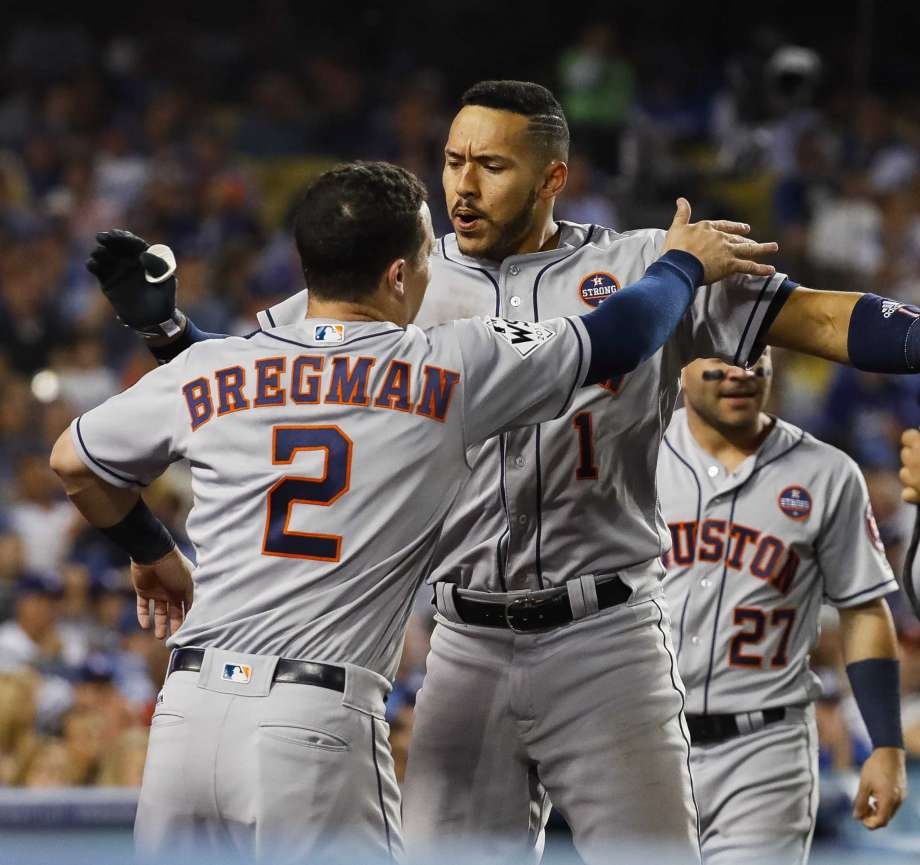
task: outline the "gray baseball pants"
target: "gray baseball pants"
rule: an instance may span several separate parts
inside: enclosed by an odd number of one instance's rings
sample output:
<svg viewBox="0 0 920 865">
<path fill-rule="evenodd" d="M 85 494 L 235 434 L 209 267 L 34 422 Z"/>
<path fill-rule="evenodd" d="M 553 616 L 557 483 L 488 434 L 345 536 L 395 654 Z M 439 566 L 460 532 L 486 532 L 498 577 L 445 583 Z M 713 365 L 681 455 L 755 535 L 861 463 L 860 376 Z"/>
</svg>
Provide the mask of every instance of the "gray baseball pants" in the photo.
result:
<svg viewBox="0 0 920 865">
<path fill-rule="evenodd" d="M 135 841 L 140 858 L 153 861 L 190 862 L 348 863 L 402 861 L 400 801 L 384 717 L 384 699 L 390 687 L 384 676 L 346 663 L 345 693 L 317 686 L 270 681 L 278 658 L 208 649 L 200 672 L 175 671 L 167 678 L 154 715 L 135 826 Z M 226 681 L 226 665 L 249 666 L 250 682 Z"/>
<path fill-rule="evenodd" d="M 671 642 L 669 618 L 661 596 L 614 607 L 547 632 L 524 634 L 451 622 L 442 614 L 434 631 L 424 684 L 418 695 L 404 791 L 404 824 L 409 857 L 427 861 L 433 849 L 475 850 L 473 861 L 487 863 L 535 863 L 541 859 L 550 799 L 570 825 L 578 853 L 588 865 L 640 861 L 649 865 L 648 842 L 663 855 L 656 861 L 699 863 L 698 823 L 689 769 L 689 740 L 682 712 L 684 697 Z"/>
<path fill-rule="evenodd" d="M 703 857 L 706 865 L 799 865 L 807 861 L 814 829 L 818 800 L 818 743 L 813 708 L 789 708 L 785 719 L 719 743 L 692 746 L 691 765 L 700 811 Z"/>
</svg>

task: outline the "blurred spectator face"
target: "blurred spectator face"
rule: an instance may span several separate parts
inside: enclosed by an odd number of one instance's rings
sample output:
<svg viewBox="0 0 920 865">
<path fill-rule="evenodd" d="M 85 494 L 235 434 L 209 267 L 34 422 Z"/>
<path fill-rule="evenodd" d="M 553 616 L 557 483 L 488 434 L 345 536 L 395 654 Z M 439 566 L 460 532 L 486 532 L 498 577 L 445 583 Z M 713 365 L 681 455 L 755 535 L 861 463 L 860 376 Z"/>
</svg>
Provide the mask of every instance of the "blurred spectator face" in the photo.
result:
<svg viewBox="0 0 920 865">
<path fill-rule="evenodd" d="M 464 106 L 454 119 L 445 150 L 445 162 L 442 177 L 447 207 L 460 249 L 465 255 L 499 261 L 514 253 L 531 230 L 537 217 L 538 193 L 542 187 L 549 162 L 532 145 L 528 137 L 529 118 L 511 112 L 476 106 Z"/>
<path fill-rule="evenodd" d="M 64 590 L 61 606 L 62 615 L 73 620 L 79 620 L 87 615 L 89 604 L 89 572 L 85 567 L 75 564 L 68 564 L 61 569 Z"/>
<path fill-rule="evenodd" d="M 22 781 L 23 786 L 30 788 L 47 788 L 73 785 L 75 779 L 73 768 L 68 751 L 64 743 L 56 740 L 48 740 L 39 746 L 26 768 Z"/>
<path fill-rule="evenodd" d="M 48 465 L 47 458 L 34 455 L 30 455 L 20 459 L 17 471 L 17 483 L 18 493 L 21 498 L 34 504 L 46 507 L 55 502 L 58 488 L 53 474 Z"/>
<path fill-rule="evenodd" d="M 58 599 L 51 594 L 30 589 L 19 596 L 16 603 L 16 620 L 24 632 L 34 641 L 39 642 L 50 633 L 53 628 L 58 614 L 59 604 Z"/>
<path fill-rule="evenodd" d="M 759 415 L 763 410 L 769 396 L 772 365 L 769 354 L 765 353 L 751 371 L 732 366 L 716 359 L 698 359 L 683 369 L 682 380 L 685 403 L 710 426 L 717 430 L 729 432 L 755 427 Z"/>
<path fill-rule="evenodd" d="M 14 751 L 21 737 L 31 731 L 35 721 L 35 681 L 32 675 L 21 673 L 0 673 L 0 753 Z"/>
<path fill-rule="evenodd" d="M 155 147 L 167 145 L 178 137 L 178 133 L 184 120 L 185 106 L 183 98 L 177 92 L 171 91 L 159 95 L 151 102 L 144 119 L 145 134 Z"/>
<path fill-rule="evenodd" d="M 24 546 L 20 537 L 16 534 L 2 532 L 0 536 L 0 581 L 4 582 L 13 581 L 22 569 L 24 562 Z"/>
<path fill-rule="evenodd" d="M 43 407 L 41 418 L 42 437 L 47 446 L 49 453 L 54 443 L 58 437 L 69 425 L 76 413 L 70 404 L 62 400 L 55 400 L 54 402 L 48 403 Z"/>
<path fill-rule="evenodd" d="M 142 728 L 133 728 L 123 732 L 119 737 L 114 748 L 104 759 L 99 778 L 100 784 L 123 787 L 140 787 L 146 756 L 148 736 L 147 730 Z"/>
<path fill-rule="evenodd" d="M 71 761 L 76 769 L 75 773 L 81 780 L 86 781 L 94 774 L 105 749 L 107 741 L 107 721 L 100 711 L 86 708 L 71 710 L 65 718 L 63 724 L 63 738 Z"/>
<path fill-rule="evenodd" d="M 26 430 L 30 423 L 31 419 L 33 403 L 29 386 L 25 379 L 14 376 L 8 376 L 3 379 L 3 410 L 0 414 L 0 436 L 12 437 Z"/>
<path fill-rule="evenodd" d="M 95 605 L 95 616 L 98 623 L 104 627 L 112 630 L 116 629 L 122 619 L 125 605 L 125 599 L 120 593 L 112 592 L 103 592 L 97 597 Z"/>
</svg>

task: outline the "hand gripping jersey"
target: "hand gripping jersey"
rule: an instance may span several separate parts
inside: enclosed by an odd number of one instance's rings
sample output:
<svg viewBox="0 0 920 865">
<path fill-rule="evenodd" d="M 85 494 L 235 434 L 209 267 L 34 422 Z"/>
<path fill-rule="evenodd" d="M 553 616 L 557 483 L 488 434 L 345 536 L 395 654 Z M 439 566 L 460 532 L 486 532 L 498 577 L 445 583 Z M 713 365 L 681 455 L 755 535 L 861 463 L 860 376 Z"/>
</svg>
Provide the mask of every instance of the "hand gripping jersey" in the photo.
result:
<svg viewBox="0 0 920 865">
<path fill-rule="evenodd" d="M 839 607 L 859 605 L 897 590 L 897 584 L 886 559 L 861 473 L 848 456 L 778 418 L 759 450 L 730 474 L 695 442 L 683 410 L 676 413 L 660 453 L 658 479 L 661 507 L 672 537 L 664 585 L 672 615 L 679 670 L 688 691 L 687 713 L 694 714 L 743 712 L 808 703 L 821 694 L 818 680 L 808 667 L 808 654 L 818 635 L 818 614 L 823 601 Z"/>
<path fill-rule="evenodd" d="M 451 503 L 468 478 L 483 441 L 514 426 L 544 421 L 565 412 L 590 363 L 590 344 L 579 319 L 517 325 L 494 319 L 470 319 L 430 330 L 379 323 L 308 320 L 251 336 L 202 342 L 72 423 L 72 438 L 82 458 L 101 478 L 117 486 L 144 486 L 180 457 L 190 461 L 194 504 L 187 526 L 198 555 L 193 605 L 170 645 L 218 646 L 224 650 L 355 664 L 393 678 L 415 588 L 429 570 L 435 542 Z"/>
<path fill-rule="evenodd" d="M 658 514 L 655 475 L 658 448 L 677 399 L 680 369 L 694 358 L 717 356 L 734 363 L 747 363 L 758 356 L 763 335 L 792 287 L 781 273 L 768 279 L 741 277 L 699 289 L 690 311 L 664 348 L 628 376 L 579 391 L 567 413 L 558 419 L 504 434 L 486 444 L 479 453 L 472 475 L 449 515 L 434 559 L 434 580 L 449 580 L 467 588 L 496 592 L 562 585 L 569 578 L 591 574 L 599 576 L 640 565 L 622 576 L 639 595 L 654 589 L 663 574 L 658 559 L 670 543 L 667 528 Z M 497 316 L 528 321 L 562 315 L 585 314 L 621 287 L 641 277 L 646 267 L 659 256 L 665 232 L 652 229 L 621 234 L 609 229 L 562 222 L 558 249 L 508 258 L 497 264 L 461 256 L 453 234 L 442 238 L 432 264 L 432 280 L 417 322 L 424 326 L 473 315 Z M 306 313 L 306 291 L 259 315 L 263 326 L 298 320 Z"/>
</svg>

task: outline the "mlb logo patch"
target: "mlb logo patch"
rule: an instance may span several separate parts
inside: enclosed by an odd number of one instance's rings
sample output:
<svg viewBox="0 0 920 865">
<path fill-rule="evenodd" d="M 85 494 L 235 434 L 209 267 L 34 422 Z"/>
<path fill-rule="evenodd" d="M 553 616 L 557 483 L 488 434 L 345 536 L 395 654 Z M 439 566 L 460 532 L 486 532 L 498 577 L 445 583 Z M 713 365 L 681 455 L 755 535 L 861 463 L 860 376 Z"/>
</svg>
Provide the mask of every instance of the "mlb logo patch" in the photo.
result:
<svg viewBox="0 0 920 865">
<path fill-rule="evenodd" d="M 605 272 L 596 272 L 588 275 L 582 279 L 579 285 L 580 298 L 588 305 L 595 308 L 621 287 L 617 278 L 612 274 Z"/>
<path fill-rule="evenodd" d="M 314 328 L 314 341 L 325 344 L 340 343 L 344 340 L 345 333 L 343 324 L 326 324 L 324 325 L 316 325 Z"/>
<path fill-rule="evenodd" d="M 252 674 L 251 666 L 242 664 L 225 663 L 221 678 L 226 681 L 230 681 L 235 683 L 246 684 L 250 683 Z"/>
<path fill-rule="evenodd" d="M 803 486 L 789 486 L 780 493 L 778 500 L 779 509 L 791 519 L 802 520 L 809 516 L 812 506 L 812 499 L 809 493 Z"/>
</svg>

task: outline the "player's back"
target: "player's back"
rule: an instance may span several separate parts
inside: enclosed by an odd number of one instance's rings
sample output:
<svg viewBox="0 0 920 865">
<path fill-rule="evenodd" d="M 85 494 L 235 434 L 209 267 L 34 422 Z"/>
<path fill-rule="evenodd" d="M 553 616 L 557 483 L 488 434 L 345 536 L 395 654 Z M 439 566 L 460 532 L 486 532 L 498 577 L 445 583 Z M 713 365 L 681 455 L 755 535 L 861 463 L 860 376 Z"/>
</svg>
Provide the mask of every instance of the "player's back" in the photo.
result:
<svg viewBox="0 0 920 865">
<path fill-rule="evenodd" d="M 194 502 L 187 529 L 197 552 L 194 604 L 171 643 L 357 664 L 393 676 L 404 626 L 417 584 L 426 575 L 443 520 L 486 439 L 506 430 L 553 418 L 566 410 L 588 369 L 587 333 L 578 317 L 522 326 L 497 319 L 467 319 L 427 330 L 381 322 L 339 322 L 311 318 L 249 337 L 202 342 L 72 423 L 72 439 L 84 463 L 115 487 L 144 487 L 174 461 L 185 457 L 191 465 Z"/>
<path fill-rule="evenodd" d="M 400 634 L 411 603 L 411 589 L 426 573 L 433 541 L 448 506 L 467 473 L 460 417 L 450 407 L 459 379 L 457 357 L 436 357 L 426 336 L 415 327 L 404 330 L 382 323 L 317 323 L 313 320 L 240 339 L 205 342 L 180 359 L 189 424 L 183 450 L 191 463 L 195 504 L 188 521 L 189 536 L 201 554 L 195 576 L 195 602 L 176 642 L 310 658 L 344 658 L 390 676 L 395 659 L 394 634 Z"/>
</svg>

